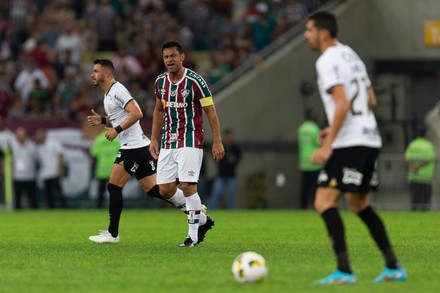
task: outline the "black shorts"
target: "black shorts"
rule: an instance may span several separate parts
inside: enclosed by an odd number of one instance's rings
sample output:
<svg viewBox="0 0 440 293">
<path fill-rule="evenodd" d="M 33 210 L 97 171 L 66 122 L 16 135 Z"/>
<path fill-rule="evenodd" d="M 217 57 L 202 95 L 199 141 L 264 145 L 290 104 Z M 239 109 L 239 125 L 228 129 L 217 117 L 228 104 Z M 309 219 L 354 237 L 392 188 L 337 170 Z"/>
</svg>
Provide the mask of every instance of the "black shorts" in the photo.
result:
<svg viewBox="0 0 440 293">
<path fill-rule="evenodd" d="M 135 175 L 136 179 L 139 180 L 148 176 L 155 174 L 156 172 L 157 161 L 152 157 L 149 151 L 149 146 L 133 149 L 120 149 L 114 163 L 117 164 L 123 162 L 123 166 L 126 171 L 131 175 Z"/>
<path fill-rule="evenodd" d="M 330 187 L 338 189 L 342 191 L 365 193 L 376 189 L 378 185 L 378 177 L 376 167 L 376 163 L 379 153 L 379 149 L 369 147 L 357 146 L 338 149 L 334 149 L 330 158 L 320 173 L 318 180 L 318 186 L 323 187 Z"/>
</svg>

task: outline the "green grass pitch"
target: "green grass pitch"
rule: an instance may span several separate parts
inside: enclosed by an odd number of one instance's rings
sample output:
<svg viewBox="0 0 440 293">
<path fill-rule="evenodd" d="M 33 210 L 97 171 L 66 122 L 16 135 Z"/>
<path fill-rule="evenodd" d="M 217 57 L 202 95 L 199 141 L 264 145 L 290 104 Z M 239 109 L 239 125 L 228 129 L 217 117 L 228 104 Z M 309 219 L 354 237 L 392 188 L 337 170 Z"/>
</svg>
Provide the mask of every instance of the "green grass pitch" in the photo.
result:
<svg viewBox="0 0 440 293">
<path fill-rule="evenodd" d="M 358 277 L 357 284 L 330 287 L 313 285 L 313 281 L 330 273 L 334 268 L 334 258 L 326 234 L 323 222 L 318 215 L 311 211 L 258 211 L 252 210 L 214 211 L 210 213 L 216 220 L 216 224 L 201 245 L 192 249 L 176 247 L 184 239 L 187 229 L 186 218 L 182 213 L 169 209 L 161 210 L 123 210 L 120 229 L 121 242 L 115 245 L 101 245 L 90 242 L 87 237 L 107 227 L 107 214 L 106 210 L 58 211 L 0 211 L 0 292 L 176 292 L 180 293 L 191 292 L 272 292 L 440 292 L 440 213 L 380 212 L 384 220 L 398 256 L 408 271 L 408 282 L 398 283 L 372 284 L 371 280 L 383 269 L 383 261 L 364 226 L 357 217 L 347 212 L 343 213 L 352 265 Z M 269 271 L 267 279 L 262 284 L 241 284 L 234 280 L 231 271 L 232 262 L 237 255 L 248 250 L 256 251 L 266 258 Z"/>
</svg>

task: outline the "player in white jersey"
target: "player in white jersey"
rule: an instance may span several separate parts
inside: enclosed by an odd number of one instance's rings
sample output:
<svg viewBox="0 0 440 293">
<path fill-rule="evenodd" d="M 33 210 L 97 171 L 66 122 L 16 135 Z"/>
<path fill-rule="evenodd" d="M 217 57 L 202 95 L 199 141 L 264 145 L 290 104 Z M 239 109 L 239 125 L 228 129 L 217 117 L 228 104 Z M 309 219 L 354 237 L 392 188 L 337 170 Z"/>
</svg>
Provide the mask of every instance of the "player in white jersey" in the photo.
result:
<svg viewBox="0 0 440 293">
<path fill-rule="evenodd" d="M 325 278 L 321 279 L 316 283 L 325 285 L 332 284 L 344 284 L 356 282 L 356 277 L 351 268 L 345 238 L 344 226 L 338 210 L 339 201 L 344 193 L 349 207 L 367 226 L 372 237 L 383 254 L 386 267 L 374 281 L 378 282 L 389 281 L 404 281 L 408 277 L 405 269 L 399 265 L 388 237 L 382 220 L 369 204 L 369 192 L 377 185 L 376 162 L 382 144 L 373 110 L 376 103 L 376 98 L 364 64 L 357 54 L 349 47 L 340 43 L 337 39 L 337 24 L 335 15 L 321 11 L 311 15 L 308 19 L 304 36 L 314 50 L 319 51 L 321 55 L 316 63 L 319 89 L 329 124 L 321 133 L 322 142 L 321 147 L 311 156 L 315 164 L 325 164 L 319 176 L 314 206 L 321 215 L 326 225 L 337 261 L 337 270 Z"/>
<path fill-rule="evenodd" d="M 125 87 L 115 79 L 113 63 L 107 59 L 95 59 L 91 76 L 93 85 L 100 87 L 105 94 L 104 99 L 104 108 L 107 116 L 101 116 L 92 109 L 92 115 L 88 116 L 88 121 L 91 126 L 104 125 L 107 129 L 106 138 L 111 141 L 118 137 L 120 144 L 120 150 L 115 160 L 107 188 L 110 196 L 109 203 L 109 209 L 110 223 L 107 230 L 101 230 L 99 235 L 89 237 L 90 240 L 97 243 L 119 243 L 119 222 L 123 206 L 122 189 L 129 179 L 134 175 L 146 193 L 150 196 L 163 199 L 160 195 L 158 186 L 156 184 L 156 161 L 151 155 L 149 151 L 150 139 L 144 135 L 139 121 L 143 116 L 142 112 L 138 104 Z M 171 201 L 167 200 L 183 211 L 185 211 L 185 199 L 182 193 Z"/>
</svg>

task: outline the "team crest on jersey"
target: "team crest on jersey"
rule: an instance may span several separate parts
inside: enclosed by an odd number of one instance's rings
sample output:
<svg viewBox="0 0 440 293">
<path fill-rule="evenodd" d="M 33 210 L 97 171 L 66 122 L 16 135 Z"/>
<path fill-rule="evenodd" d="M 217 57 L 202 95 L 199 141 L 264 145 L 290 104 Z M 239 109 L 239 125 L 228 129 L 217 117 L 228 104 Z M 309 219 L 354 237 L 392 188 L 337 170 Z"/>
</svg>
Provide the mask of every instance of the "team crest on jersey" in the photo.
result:
<svg viewBox="0 0 440 293">
<path fill-rule="evenodd" d="M 189 92 L 189 90 L 187 89 L 182 89 L 180 93 L 181 93 L 182 97 L 185 98 L 188 96 Z"/>
</svg>

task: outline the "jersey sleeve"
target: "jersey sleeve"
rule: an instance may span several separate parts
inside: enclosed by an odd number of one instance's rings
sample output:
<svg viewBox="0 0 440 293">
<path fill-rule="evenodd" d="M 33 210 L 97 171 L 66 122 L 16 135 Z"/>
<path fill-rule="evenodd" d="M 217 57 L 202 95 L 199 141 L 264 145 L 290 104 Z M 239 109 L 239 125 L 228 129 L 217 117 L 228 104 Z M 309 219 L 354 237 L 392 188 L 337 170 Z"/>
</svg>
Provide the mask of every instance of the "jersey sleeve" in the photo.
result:
<svg viewBox="0 0 440 293">
<path fill-rule="evenodd" d="M 331 54 L 327 54 L 322 56 L 324 58 L 320 58 L 316 64 L 316 69 L 320 83 L 322 84 L 322 87 L 326 92 L 333 87 L 337 85 L 343 85 L 344 83 L 343 77 L 337 61 L 336 62 L 336 57 Z"/>
<path fill-rule="evenodd" d="M 196 96 L 199 100 L 200 103 L 202 107 L 205 107 L 213 105 L 214 103 L 213 99 L 212 94 L 205 80 L 199 75 L 195 75 L 198 77 L 194 79 L 194 84 Z"/>
<path fill-rule="evenodd" d="M 133 98 L 130 93 L 126 88 L 119 88 L 115 93 L 115 101 L 124 109 L 127 104 L 127 103 L 131 101 Z"/>
</svg>

